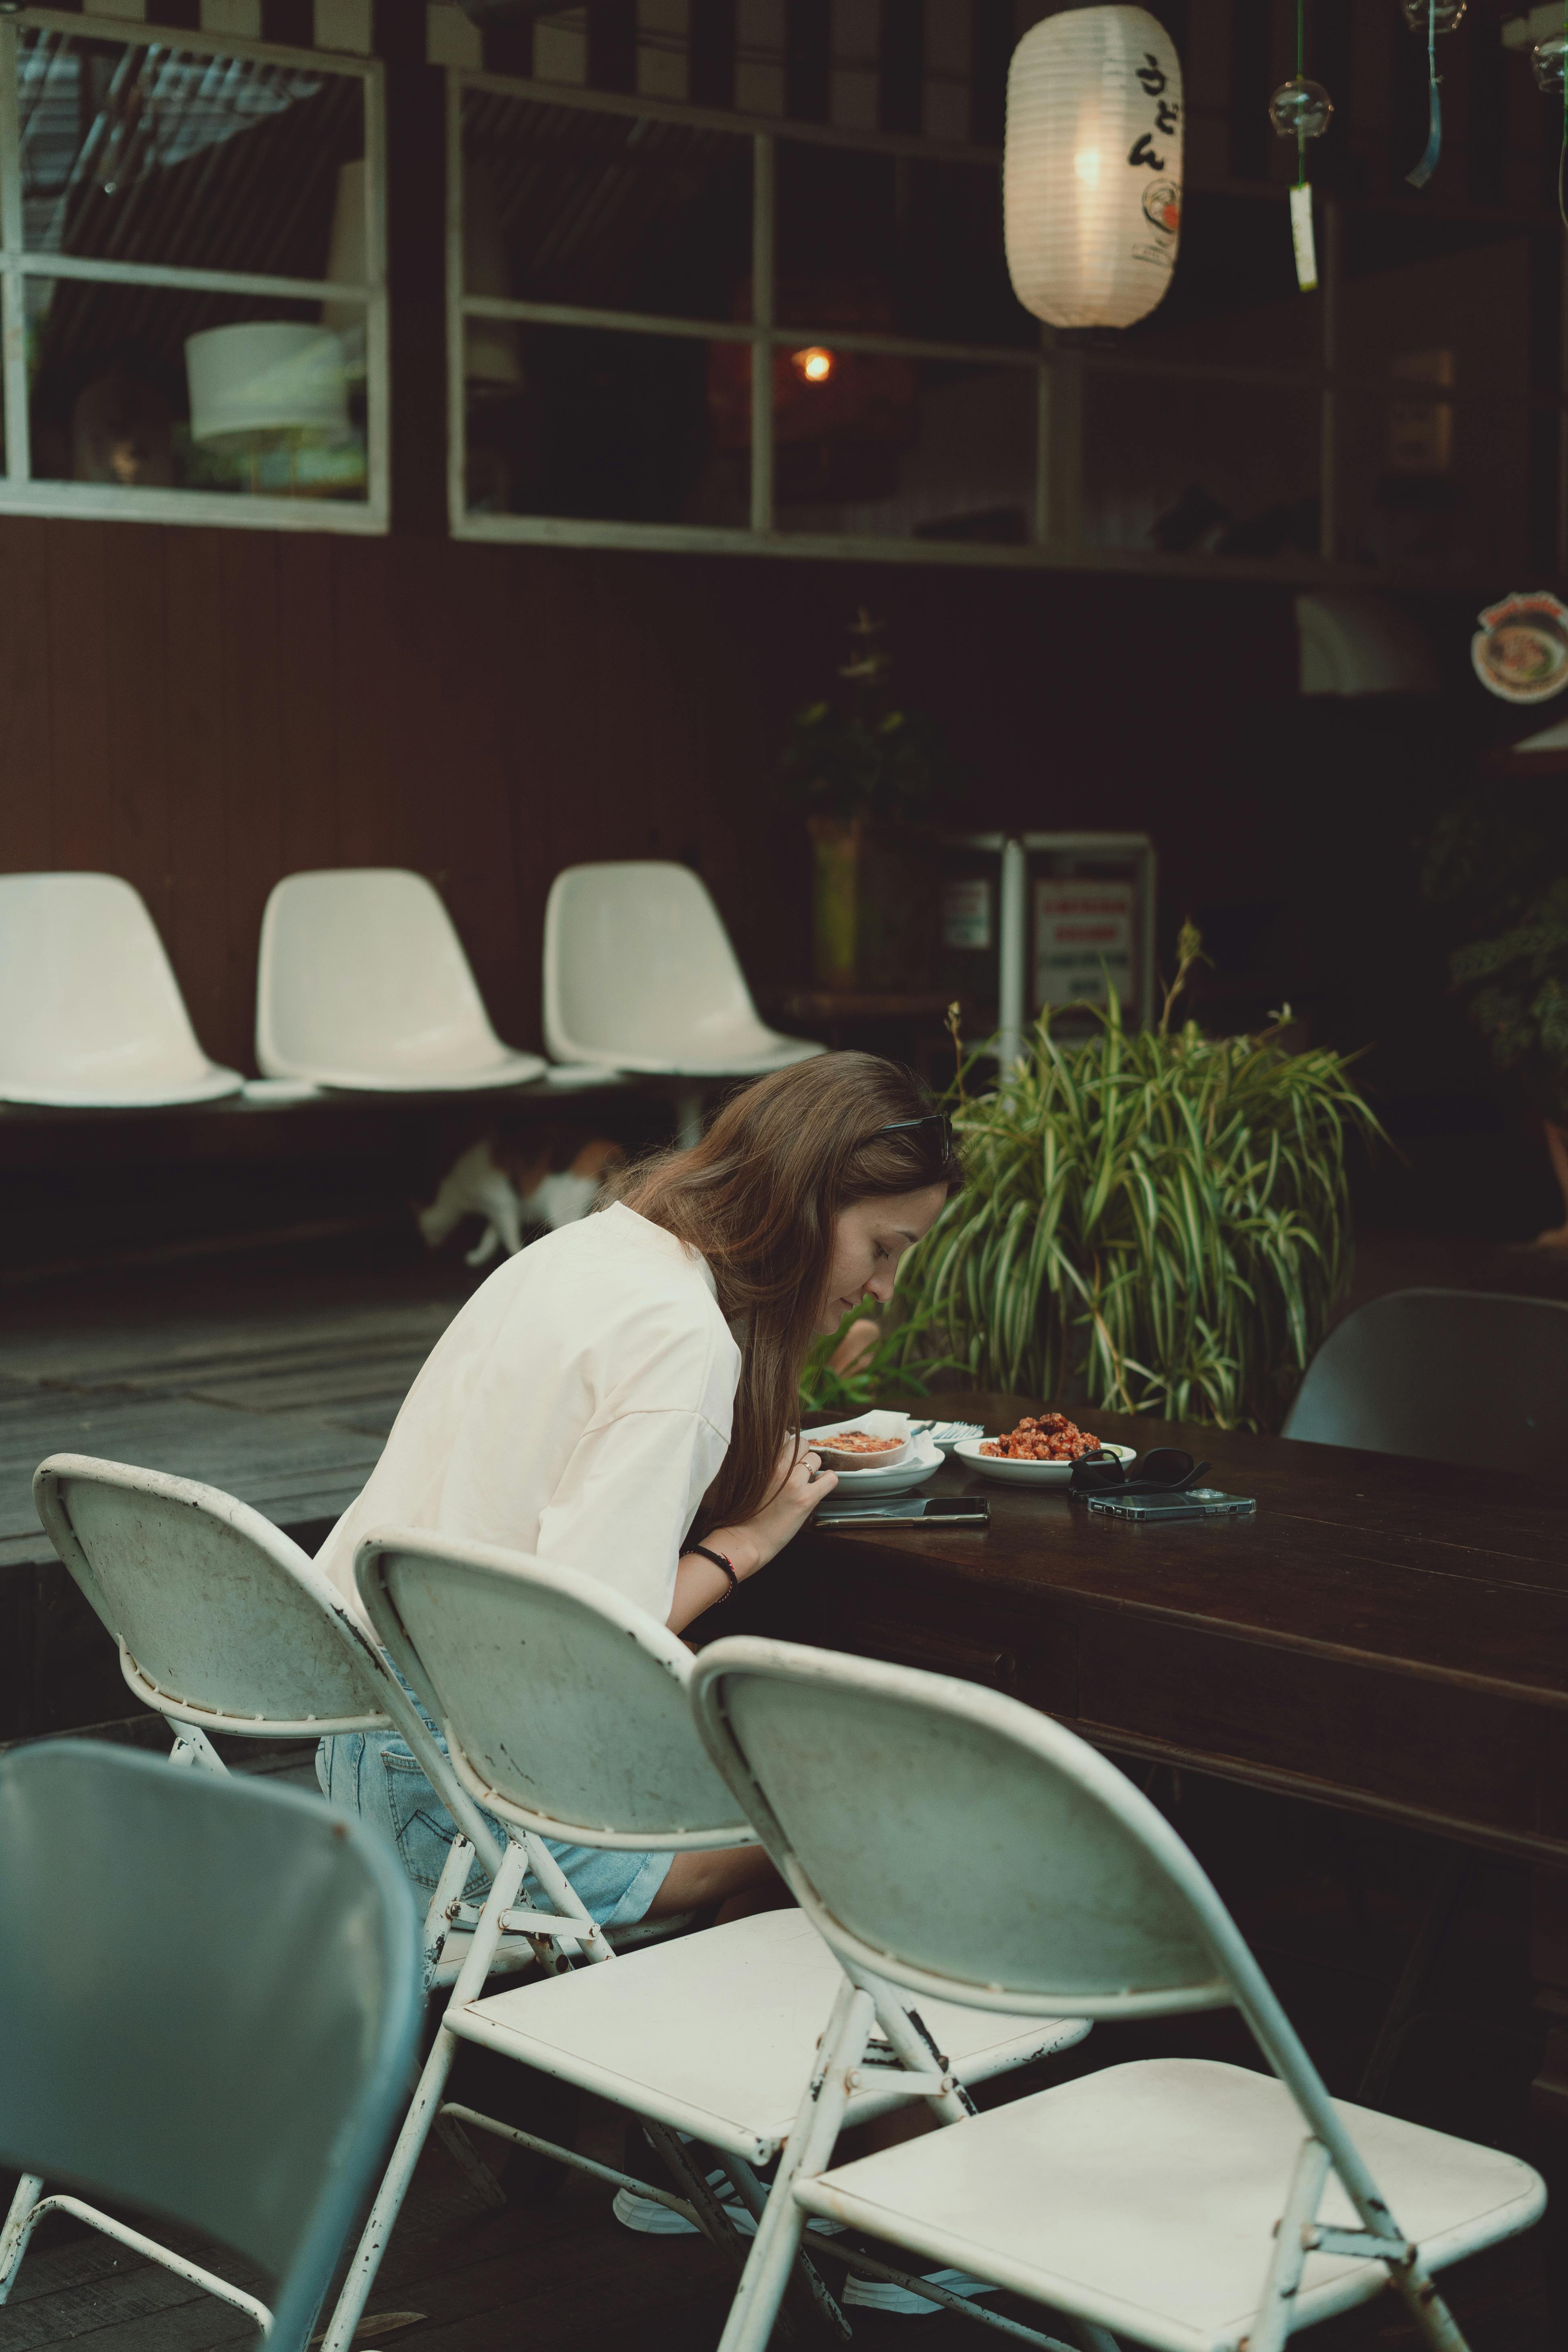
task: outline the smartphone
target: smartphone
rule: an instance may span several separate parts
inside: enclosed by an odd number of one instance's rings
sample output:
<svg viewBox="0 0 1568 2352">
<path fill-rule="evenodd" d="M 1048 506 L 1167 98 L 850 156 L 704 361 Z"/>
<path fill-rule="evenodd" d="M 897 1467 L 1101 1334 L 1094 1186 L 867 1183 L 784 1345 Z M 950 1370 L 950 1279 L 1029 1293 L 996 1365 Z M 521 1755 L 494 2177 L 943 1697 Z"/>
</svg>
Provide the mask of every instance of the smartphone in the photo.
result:
<svg viewBox="0 0 1568 2352">
<path fill-rule="evenodd" d="M 812 1525 L 839 1529 L 863 1525 L 875 1526 L 932 1525 L 945 1527 L 988 1528 L 989 1504 L 987 1497 L 909 1496 L 896 1498 L 847 1497 L 840 1502 L 830 1498 L 818 1508 Z"/>
<path fill-rule="evenodd" d="M 1237 1517 L 1256 1514 L 1256 1499 L 1236 1496 L 1214 1489 L 1199 1487 L 1161 1495 L 1120 1498 L 1113 1494 L 1088 1498 L 1089 1513 L 1109 1516 L 1126 1520 L 1154 1520 L 1164 1521 L 1217 1517 Z"/>
</svg>

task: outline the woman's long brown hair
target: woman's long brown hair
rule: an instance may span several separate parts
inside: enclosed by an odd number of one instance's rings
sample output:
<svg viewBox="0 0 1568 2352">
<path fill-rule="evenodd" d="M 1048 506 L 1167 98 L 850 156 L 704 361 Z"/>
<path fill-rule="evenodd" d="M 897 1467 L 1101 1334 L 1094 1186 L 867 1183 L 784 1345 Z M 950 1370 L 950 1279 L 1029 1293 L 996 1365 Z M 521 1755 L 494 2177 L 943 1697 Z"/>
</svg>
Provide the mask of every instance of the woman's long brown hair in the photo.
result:
<svg viewBox="0 0 1568 2352">
<path fill-rule="evenodd" d="M 838 1051 L 763 1077 L 729 1098 L 699 1144 L 637 1165 L 617 1182 L 614 1196 L 701 1254 L 714 1271 L 721 1310 L 742 1326 L 742 1357 L 730 1453 L 702 1503 L 698 1529 L 744 1522 L 777 1489 L 779 1448 L 799 1420 L 799 1384 L 831 1268 L 837 1214 L 857 1202 L 944 1185 L 951 1194 L 962 1183 L 962 1171 L 936 1123 L 888 1133 L 899 1122 L 923 1119 L 931 1101 L 910 1072 L 869 1054 Z"/>
</svg>

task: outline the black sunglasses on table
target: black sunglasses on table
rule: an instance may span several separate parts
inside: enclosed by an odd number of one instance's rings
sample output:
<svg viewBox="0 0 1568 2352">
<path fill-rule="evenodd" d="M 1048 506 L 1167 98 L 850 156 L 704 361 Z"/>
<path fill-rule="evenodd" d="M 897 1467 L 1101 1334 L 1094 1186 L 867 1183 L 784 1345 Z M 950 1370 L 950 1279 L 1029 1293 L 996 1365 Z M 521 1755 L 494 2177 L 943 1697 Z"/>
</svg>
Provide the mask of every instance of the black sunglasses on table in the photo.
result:
<svg viewBox="0 0 1568 2352">
<path fill-rule="evenodd" d="M 1113 1491 L 1126 1496 L 1179 1493 L 1192 1487 L 1208 1473 L 1208 1463 L 1194 1463 L 1193 1455 L 1180 1447 L 1162 1446 L 1151 1448 L 1131 1467 L 1115 1455 L 1102 1451 L 1080 1455 L 1074 1463 L 1068 1480 L 1068 1495 L 1085 1496 Z"/>
</svg>

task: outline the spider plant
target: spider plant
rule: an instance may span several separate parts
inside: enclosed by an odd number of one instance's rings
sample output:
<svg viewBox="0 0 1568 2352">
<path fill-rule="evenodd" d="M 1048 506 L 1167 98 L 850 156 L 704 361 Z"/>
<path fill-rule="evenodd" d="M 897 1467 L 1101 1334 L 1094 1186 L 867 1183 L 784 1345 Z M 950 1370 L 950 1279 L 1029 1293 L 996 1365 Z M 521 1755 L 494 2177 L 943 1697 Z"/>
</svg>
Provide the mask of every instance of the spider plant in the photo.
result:
<svg viewBox="0 0 1568 2352">
<path fill-rule="evenodd" d="M 1258 1036 L 1207 1038 L 1192 1021 L 1172 1031 L 1170 1009 L 1202 944 L 1191 930 L 1183 935 L 1183 964 L 1158 1029 L 1129 1032 L 1113 995 L 1086 1042 L 1061 1042 L 1043 1016 L 1022 1056 L 990 1095 L 964 1098 L 962 1065 L 953 1112 L 970 1179 L 910 1258 L 900 1291 L 980 1386 L 1060 1402 L 1255 1430 L 1275 1429 L 1349 1279 L 1352 1254 L 1345 1160 L 1347 1135 L 1381 1135 L 1375 1118 L 1350 1082 L 1347 1059 L 1329 1050 L 1288 1053 L 1277 1040 L 1286 1019 Z"/>
</svg>

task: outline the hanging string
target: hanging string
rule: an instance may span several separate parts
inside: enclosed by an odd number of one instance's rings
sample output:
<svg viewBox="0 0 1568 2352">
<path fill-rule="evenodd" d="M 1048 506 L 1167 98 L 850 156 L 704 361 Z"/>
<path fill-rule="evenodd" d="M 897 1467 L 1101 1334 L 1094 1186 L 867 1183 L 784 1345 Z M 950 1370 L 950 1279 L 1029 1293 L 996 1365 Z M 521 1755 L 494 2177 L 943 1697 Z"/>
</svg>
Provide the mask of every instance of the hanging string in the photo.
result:
<svg viewBox="0 0 1568 2352">
<path fill-rule="evenodd" d="M 1558 195 L 1560 217 L 1568 226 L 1568 188 L 1565 184 L 1565 176 L 1568 173 L 1568 53 L 1563 58 L 1563 118 L 1558 172 Z M 1568 0 L 1564 0 L 1564 39 L 1568 41 Z"/>
<path fill-rule="evenodd" d="M 1434 173 L 1441 153 L 1442 135 L 1441 106 L 1436 47 L 1436 0 L 1428 0 L 1428 36 L 1427 46 L 1429 96 L 1429 124 L 1427 142 L 1421 159 L 1406 176 L 1407 184 L 1417 189 L 1425 187 Z"/>
<path fill-rule="evenodd" d="M 1304 56 L 1304 35 L 1305 0 L 1297 0 L 1296 48 L 1296 77 L 1299 83 L 1305 80 Z M 1298 152 L 1298 189 L 1304 187 L 1306 181 L 1306 133 L 1299 127 L 1297 135 Z M 1568 124 L 1568 102 L 1565 102 L 1565 124 Z M 1568 0 L 1564 0 L 1565 15 L 1568 15 Z M 1564 138 L 1568 141 L 1568 128 Z"/>
</svg>

